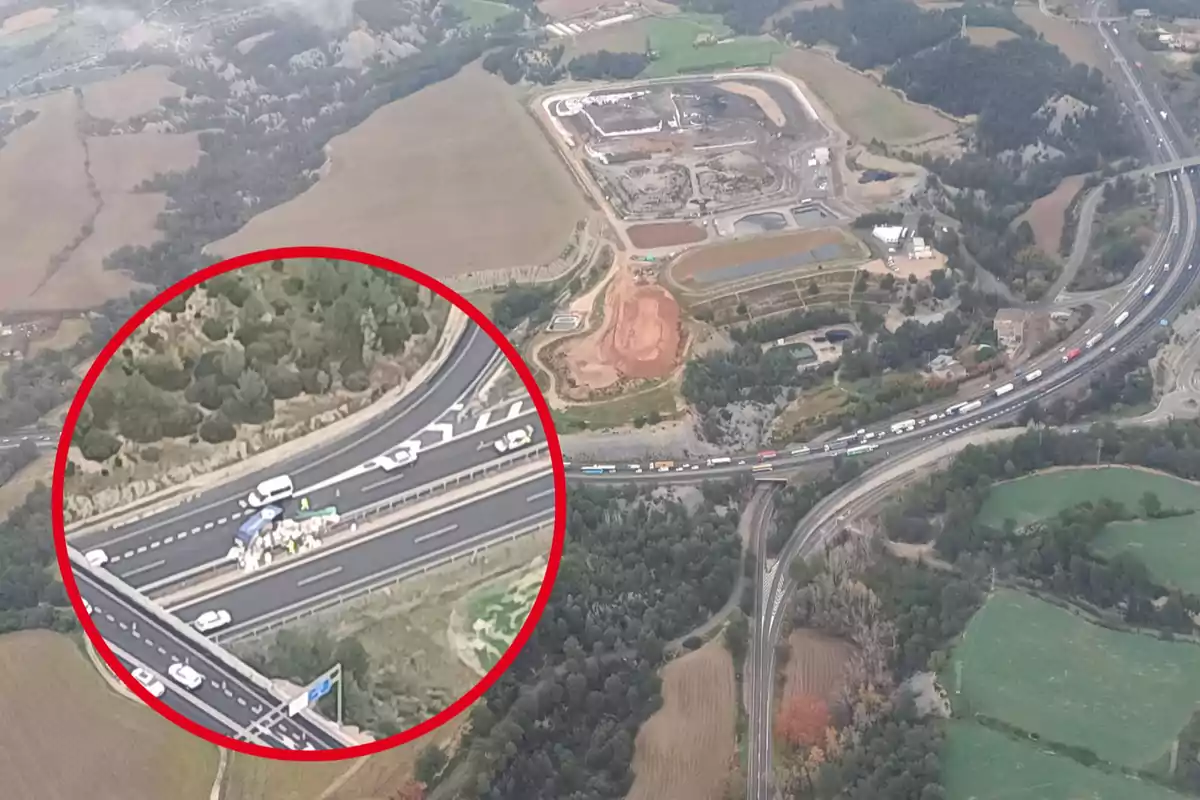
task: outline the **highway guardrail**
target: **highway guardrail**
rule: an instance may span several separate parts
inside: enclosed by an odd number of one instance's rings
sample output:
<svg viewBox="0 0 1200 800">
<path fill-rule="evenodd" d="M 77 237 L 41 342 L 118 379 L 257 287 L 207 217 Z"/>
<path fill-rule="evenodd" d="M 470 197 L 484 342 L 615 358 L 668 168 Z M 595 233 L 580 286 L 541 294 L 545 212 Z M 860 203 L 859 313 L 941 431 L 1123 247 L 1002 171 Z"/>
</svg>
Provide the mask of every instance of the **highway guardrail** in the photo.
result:
<svg viewBox="0 0 1200 800">
<path fill-rule="evenodd" d="M 339 526 L 349 522 L 356 522 L 422 499 L 444 492 L 457 485 L 479 479 L 521 463 L 528 462 L 548 454 L 549 450 L 547 444 L 541 443 L 502 456 L 487 462 L 473 466 L 458 472 L 362 507 L 340 514 Z"/>
<path fill-rule="evenodd" d="M 147 597 L 112 573 L 102 567 L 93 567 L 82 553 L 72 547 L 68 547 L 68 553 L 74 569 L 80 570 L 118 595 L 201 652 L 218 662 L 248 682 L 282 701 L 291 699 L 281 695 L 272 681 L 210 639 L 203 636 L 193 628 L 162 609 Z M 334 723 L 306 709 L 304 713 L 305 718 L 325 730 L 348 746 L 356 744 Z"/>
<path fill-rule="evenodd" d="M 258 638 L 294 622 L 351 602 L 358 602 L 379 591 L 388 589 L 397 584 L 465 557 L 471 557 L 484 550 L 554 527 L 554 509 L 548 509 L 530 517 L 481 534 L 409 562 L 390 575 L 373 575 L 360 582 L 335 589 L 302 602 L 304 607 L 280 613 L 264 621 L 252 621 L 241 627 L 235 626 L 217 635 L 217 642 L 226 643 Z"/>
</svg>

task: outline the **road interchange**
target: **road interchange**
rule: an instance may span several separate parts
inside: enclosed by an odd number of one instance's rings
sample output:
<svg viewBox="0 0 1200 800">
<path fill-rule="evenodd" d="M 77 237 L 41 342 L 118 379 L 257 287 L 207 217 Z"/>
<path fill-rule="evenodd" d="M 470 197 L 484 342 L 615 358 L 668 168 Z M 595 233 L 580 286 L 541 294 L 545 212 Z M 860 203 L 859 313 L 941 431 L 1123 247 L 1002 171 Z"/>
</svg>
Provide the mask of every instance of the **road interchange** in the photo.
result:
<svg viewBox="0 0 1200 800">
<path fill-rule="evenodd" d="M 168 707 L 218 733 L 274 748 L 327 750 L 362 743 L 308 710 L 286 711 L 255 733 L 246 729 L 295 699 L 295 689 L 273 683 L 233 657 L 217 642 L 253 636 L 318 607 L 328 608 L 330 595 L 339 603 L 380 586 L 554 524 L 556 489 L 543 429 L 532 400 L 518 397 L 487 408 L 480 400 L 480 387 L 505 363 L 497 345 L 478 326 L 470 325 L 451 347 L 443 365 L 381 417 L 345 430 L 266 470 L 238 475 L 186 497 L 139 507 L 123 522 L 108 514 L 100 525 L 83 526 L 68 535 L 67 545 L 86 615 L 122 666 L 146 668 L 161 684 L 149 683 Z M 336 521 L 313 550 L 288 551 L 245 574 L 227 558 L 236 531 L 258 513 L 245 499 L 265 478 L 282 473 L 291 476 L 297 492 L 279 503 L 288 518 L 310 507 L 337 506 Z M 527 430 L 534 445 L 498 451 L 496 440 Z M 219 631 L 200 627 L 197 619 L 215 606 L 228 617 Z M 413 454 L 397 469 L 383 470 L 375 459 L 402 451 Z M 205 680 L 190 687 L 177 663 L 191 665 Z"/>
</svg>

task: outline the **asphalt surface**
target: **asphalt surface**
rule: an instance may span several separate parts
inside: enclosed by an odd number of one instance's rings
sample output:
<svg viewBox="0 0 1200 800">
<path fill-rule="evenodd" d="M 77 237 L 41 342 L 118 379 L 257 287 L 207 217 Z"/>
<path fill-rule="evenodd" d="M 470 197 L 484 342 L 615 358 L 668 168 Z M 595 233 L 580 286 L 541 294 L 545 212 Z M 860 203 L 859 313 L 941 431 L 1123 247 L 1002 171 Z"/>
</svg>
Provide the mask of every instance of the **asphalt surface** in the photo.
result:
<svg viewBox="0 0 1200 800">
<path fill-rule="evenodd" d="M 347 547 L 315 551 L 311 558 L 252 575 L 244 581 L 168 608 L 169 612 L 189 624 L 206 610 L 221 609 L 229 611 L 233 619 L 232 633 L 242 626 L 268 620 L 303 608 L 325 595 L 349 594 L 361 586 L 383 580 L 406 569 L 413 561 L 449 548 L 468 550 L 474 546 L 465 543 L 494 532 L 498 538 L 536 517 L 553 518 L 555 496 L 552 476 L 544 476 L 513 486 L 480 502 L 438 513 L 422 521 L 401 524 L 351 541 Z M 228 635 L 220 632 L 215 637 L 219 642 Z"/>
<path fill-rule="evenodd" d="M 112 529 L 92 532 L 77 538 L 77 545 L 82 549 L 104 547 L 110 542 L 133 534 L 154 529 L 165 521 L 187 529 L 196 522 L 205 523 L 216 512 L 239 510 L 246 497 L 262 480 L 281 475 L 291 475 L 297 489 L 316 484 L 400 447 L 404 442 L 418 437 L 431 425 L 452 412 L 452 407 L 475 387 L 499 351 L 494 342 L 477 325 L 469 324 L 441 370 L 392 409 L 386 419 L 369 421 L 343 436 L 262 471 L 233 480 L 195 496 L 164 512 Z"/>
<path fill-rule="evenodd" d="M 225 559 L 237 530 L 255 511 L 228 504 L 199 515 L 193 512 L 165 513 L 136 525 L 115 529 L 102 546 L 111 559 L 107 569 L 135 588 L 160 587 L 204 569 L 237 568 Z M 527 425 L 534 427 L 534 441 L 544 441 L 541 423 L 532 403 L 519 401 L 503 405 L 495 416 L 483 420 L 489 427 L 477 433 L 475 427 L 481 417 L 471 417 L 457 427 L 450 442 L 428 444 L 412 465 L 390 472 L 375 470 L 307 495 L 314 509 L 332 505 L 344 516 L 393 497 L 502 457 L 492 446 L 497 438 L 508 431 Z M 286 515 L 297 509 L 298 497 L 282 503 Z M 90 549 L 95 544 L 78 542 L 79 549 Z M 517 414 L 509 420 L 506 415 L 513 409 Z"/>
<path fill-rule="evenodd" d="M 104 640 L 117 642 L 137 663 L 124 662 L 126 667 L 144 666 L 150 669 L 168 689 L 161 699 L 175 710 L 217 732 L 232 736 L 237 735 L 229 726 L 185 700 L 182 694 L 188 691 L 168 676 L 168 668 L 175 662 L 187 663 L 205 677 L 204 683 L 190 695 L 221 713 L 240 726 L 248 726 L 284 700 L 250 683 L 216 660 L 201 652 L 173 631 L 139 609 L 133 608 L 122 598 L 80 570 L 75 574 L 81 593 L 93 607 L 92 619 Z M 284 736 L 301 746 L 309 744 L 318 749 L 339 748 L 343 746 L 336 738 L 312 723 L 301 718 L 293 718 L 274 724 L 264 739 L 268 745 L 282 746 Z"/>
</svg>

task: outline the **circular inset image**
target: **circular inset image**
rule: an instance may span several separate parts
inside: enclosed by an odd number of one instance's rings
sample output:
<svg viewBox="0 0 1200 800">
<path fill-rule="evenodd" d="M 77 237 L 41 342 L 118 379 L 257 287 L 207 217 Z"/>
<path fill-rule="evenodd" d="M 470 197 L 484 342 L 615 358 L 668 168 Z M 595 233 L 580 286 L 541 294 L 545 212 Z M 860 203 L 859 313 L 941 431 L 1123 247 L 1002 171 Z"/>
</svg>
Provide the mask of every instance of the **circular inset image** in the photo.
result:
<svg viewBox="0 0 1200 800">
<path fill-rule="evenodd" d="M 484 315 L 438 281 L 384 258 L 333 248 L 291 248 L 249 254 L 205 269 L 163 293 L 127 322 L 94 362 L 68 412 L 56 459 L 53 488 L 55 540 L 64 582 L 89 638 L 124 687 L 185 729 L 231 750 L 287 760 L 331 760 L 365 755 L 412 740 L 459 715 L 499 678 L 532 633 L 552 589 L 562 545 L 566 486 L 562 458 L 547 405 L 516 350 Z"/>
</svg>

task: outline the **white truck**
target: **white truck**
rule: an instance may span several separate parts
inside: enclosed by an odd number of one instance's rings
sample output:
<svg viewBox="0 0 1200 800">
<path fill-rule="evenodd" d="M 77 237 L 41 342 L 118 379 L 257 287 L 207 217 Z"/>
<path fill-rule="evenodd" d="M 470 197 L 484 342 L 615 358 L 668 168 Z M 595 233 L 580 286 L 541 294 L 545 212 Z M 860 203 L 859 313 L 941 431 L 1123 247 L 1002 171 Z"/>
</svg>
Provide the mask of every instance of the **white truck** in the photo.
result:
<svg viewBox="0 0 1200 800">
<path fill-rule="evenodd" d="M 1090 338 L 1085 342 L 1085 349 L 1091 349 L 1102 340 L 1104 334 L 1100 333 L 1096 333 Z"/>
<path fill-rule="evenodd" d="M 1119 327 L 1128 319 L 1130 315 L 1130 311 L 1124 311 L 1115 319 L 1114 323 L 1114 327 Z"/>
<path fill-rule="evenodd" d="M 1040 378 L 1043 374 L 1043 369 L 1036 369 L 1026 374 L 1024 379 L 1026 383 L 1030 383 Z"/>
<path fill-rule="evenodd" d="M 525 447 L 532 443 L 534 430 L 532 425 L 527 425 L 523 427 L 509 432 L 496 441 L 494 446 L 497 452 L 502 453 L 510 452 Z"/>
<path fill-rule="evenodd" d="M 995 389 L 994 393 L 996 397 L 1001 397 L 1014 390 L 1014 383 L 1009 382 Z"/>
</svg>

